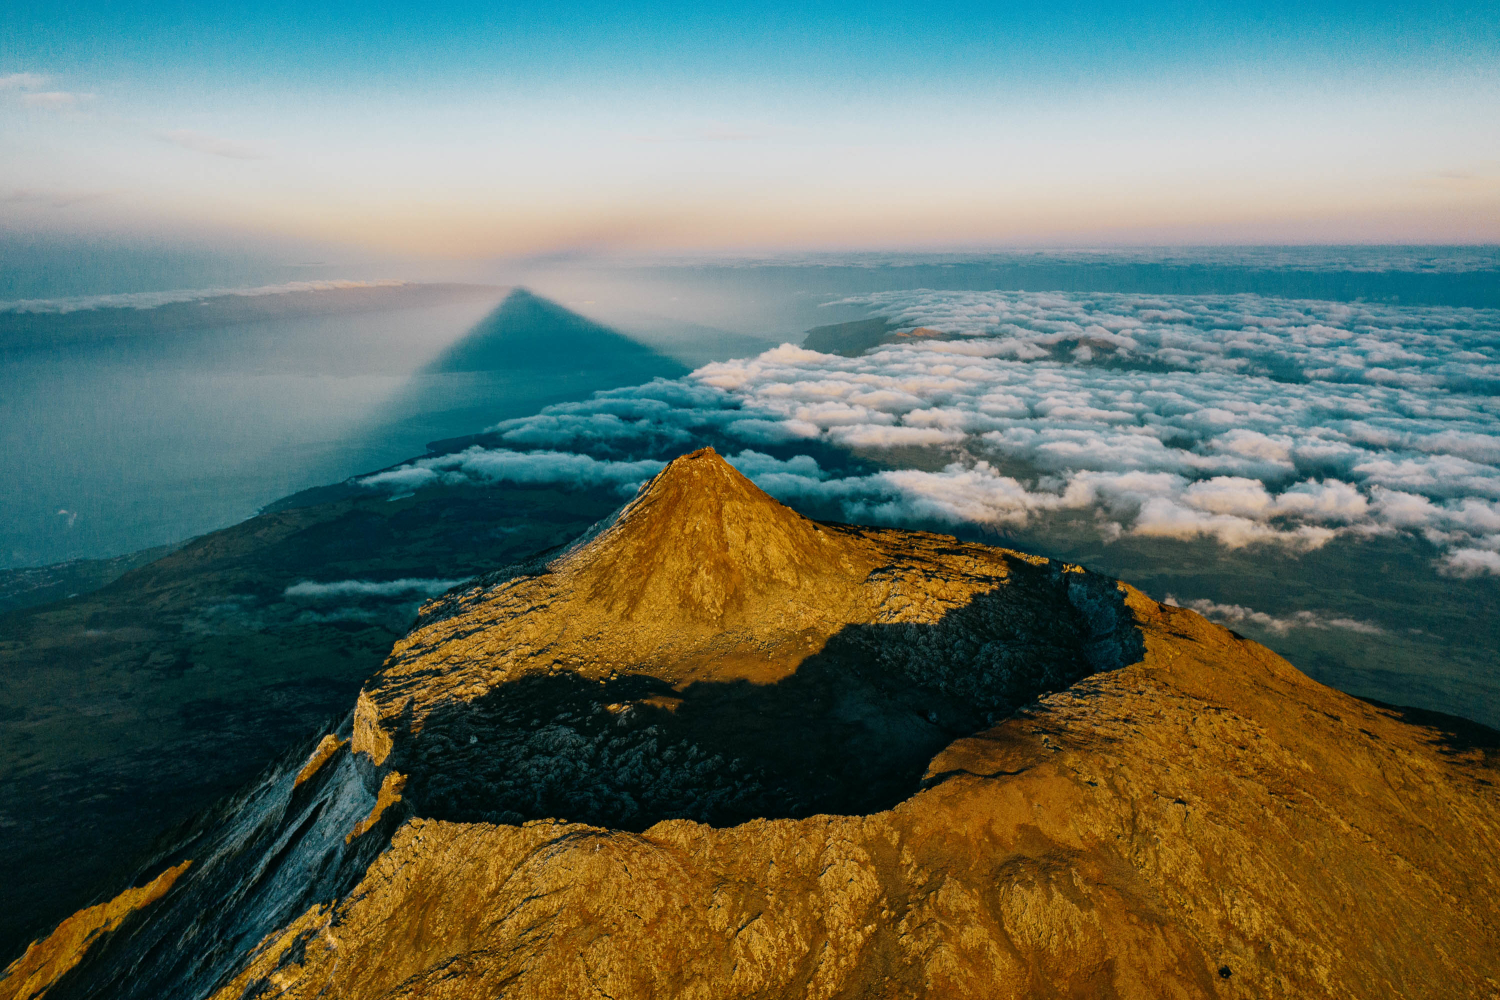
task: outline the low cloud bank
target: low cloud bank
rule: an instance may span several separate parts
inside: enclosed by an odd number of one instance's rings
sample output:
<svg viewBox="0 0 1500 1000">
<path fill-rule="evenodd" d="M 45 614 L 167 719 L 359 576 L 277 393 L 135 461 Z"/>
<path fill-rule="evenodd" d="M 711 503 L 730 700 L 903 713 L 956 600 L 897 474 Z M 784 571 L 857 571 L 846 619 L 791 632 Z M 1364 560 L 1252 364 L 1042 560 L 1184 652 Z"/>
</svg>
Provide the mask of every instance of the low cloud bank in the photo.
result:
<svg viewBox="0 0 1500 1000">
<path fill-rule="evenodd" d="M 1310 246 L 1171 246 L 1080 249 L 1072 248 L 997 250 L 943 253 L 928 251 L 789 251 L 724 261 L 731 266 L 838 267 L 867 269 L 909 267 L 975 266 L 985 268 L 1037 265 L 1090 266 L 1147 265 L 1163 269 L 1222 268 L 1255 272 L 1452 274 L 1500 270 L 1500 252 L 1492 246 Z M 701 268 L 702 257 L 663 255 L 640 259 L 645 266 Z"/>
<path fill-rule="evenodd" d="M 1496 311 L 1277 300 L 1258 297 L 928 292 L 878 294 L 859 300 L 903 326 L 941 329 L 947 339 L 900 342 L 848 359 L 785 345 L 753 358 L 710 364 L 682 379 L 614 390 L 490 428 L 502 446 L 420 461 L 362 480 L 371 487 L 405 492 L 435 482 L 567 482 L 633 489 L 673 455 L 712 443 L 766 490 L 782 499 L 831 505 L 852 520 L 968 523 L 1014 528 L 1061 515 L 1108 540 L 1127 536 L 1212 539 L 1225 546 L 1273 545 L 1296 551 L 1318 548 L 1334 538 L 1415 532 L 1440 549 L 1439 570 L 1459 578 L 1500 573 L 1500 316 Z"/>
<path fill-rule="evenodd" d="M 961 338 L 980 341 L 992 356 L 1034 360 L 1065 347 L 1080 363 L 1242 375 L 1261 375 L 1278 381 L 1350 383 L 1412 388 L 1435 387 L 1493 392 L 1500 388 L 1496 362 L 1497 331 L 1495 311 L 1464 308 L 1413 308 L 1382 304 L 1284 300 L 1248 294 L 1228 296 L 1154 296 L 1119 294 L 918 291 L 883 293 L 843 301 L 867 305 L 902 327 L 931 326 Z"/>
<path fill-rule="evenodd" d="M 367 581 L 354 579 L 329 582 L 302 581 L 287 587 L 283 596 L 293 600 L 316 601 L 355 598 L 403 598 L 437 596 L 465 581 L 460 579 L 402 578 L 391 581 Z"/>
<path fill-rule="evenodd" d="M 1492 548 L 1460 548 L 1447 553 L 1439 563 L 1439 572 L 1446 576 L 1465 578 L 1494 575 L 1500 575 L 1500 553 Z M 1489 536 L 1481 540 L 1485 544 L 1494 544 L 1497 540 L 1495 536 Z"/>
<path fill-rule="evenodd" d="M 496 482 L 543 483 L 560 482 L 589 487 L 604 485 L 623 486 L 629 493 L 663 468 L 666 461 L 646 460 L 629 462 L 600 461 L 585 455 L 548 451 L 524 453 L 509 450 L 472 447 L 456 454 L 421 460 L 362 479 L 362 485 L 406 493 L 435 483 L 453 485 L 471 482 Z"/>
<path fill-rule="evenodd" d="M 1332 617 L 1320 612 L 1303 610 L 1284 617 L 1278 617 L 1243 606 L 1217 603 L 1207 599 L 1180 601 L 1172 595 L 1167 595 L 1164 604 L 1192 609 L 1211 621 L 1227 625 L 1254 625 L 1282 635 L 1293 629 L 1338 629 L 1372 635 L 1384 634 L 1385 630 L 1371 623 L 1345 617 Z"/>
</svg>

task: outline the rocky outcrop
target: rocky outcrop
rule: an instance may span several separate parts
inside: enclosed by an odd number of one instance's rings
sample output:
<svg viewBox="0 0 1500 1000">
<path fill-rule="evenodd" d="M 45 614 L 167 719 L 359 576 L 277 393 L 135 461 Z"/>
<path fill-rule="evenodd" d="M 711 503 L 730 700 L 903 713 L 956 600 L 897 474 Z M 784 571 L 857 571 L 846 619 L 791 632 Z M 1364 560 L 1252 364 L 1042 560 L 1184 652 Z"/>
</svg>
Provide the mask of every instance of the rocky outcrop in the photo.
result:
<svg viewBox="0 0 1500 1000">
<path fill-rule="evenodd" d="M 192 861 L 184 861 L 163 872 L 142 886 L 125 890 L 109 901 L 82 910 L 63 921 L 48 937 L 32 944 L 25 953 L 0 974 L 0 1000 L 33 1000 L 46 996 L 59 979 L 78 965 L 94 946 L 110 936 L 129 918 L 163 898 L 191 865 Z"/>
<path fill-rule="evenodd" d="M 369 814 L 355 826 L 345 838 L 346 844 L 376 828 L 379 822 L 389 809 L 401 803 L 403 791 L 407 782 L 407 776 L 395 771 L 385 773 L 376 795 L 376 799 Z"/>
<path fill-rule="evenodd" d="M 294 782 L 294 788 L 299 787 L 316 775 L 318 771 L 346 745 L 347 741 L 341 740 L 334 734 L 328 734 L 321 739 L 311 756 L 298 773 Z"/>
<path fill-rule="evenodd" d="M 1500 997 L 1500 734 L 1453 720 L 1365 703 L 1317 684 L 1267 650 L 1197 616 L 1068 565 L 931 535 L 813 524 L 769 500 L 709 451 L 680 458 L 612 521 L 545 565 L 518 567 L 433 603 L 364 692 L 346 730 L 264 782 L 154 920 L 120 931 L 112 957 L 78 967 L 57 994 L 248 998 L 894 997 Z"/>
</svg>

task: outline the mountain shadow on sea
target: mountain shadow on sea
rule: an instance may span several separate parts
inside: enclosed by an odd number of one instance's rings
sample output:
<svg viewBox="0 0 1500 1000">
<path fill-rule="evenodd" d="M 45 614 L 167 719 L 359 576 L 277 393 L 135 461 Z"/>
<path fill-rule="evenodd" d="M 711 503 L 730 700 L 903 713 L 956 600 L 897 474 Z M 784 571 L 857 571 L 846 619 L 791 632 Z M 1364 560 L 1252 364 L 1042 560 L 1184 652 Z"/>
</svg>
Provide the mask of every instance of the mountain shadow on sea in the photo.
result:
<svg viewBox="0 0 1500 1000">
<path fill-rule="evenodd" d="M 679 377 L 689 372 L 683 364 L 625 335 L 522 288 L 516 288 L 481 322 L 411 377 L 407 383 L 345 446 L 351 454 L 371 452 L 394 437 L 419 442 L 401 461 L 409 461 L 424 444 L 429 454 L 449 454 L 477 443 L 493 444 L 482 431 L 502 420 L 534 414 L 547 405 L 586 398 L 596 391 Z M 304 490 L 263 507 L 265 513 L 337 500 L 362 493 L 361 489 L 346 482 Z M 372 462 L 362 471 L 376 471 Z"/>
<path fill-rule="evenodd" d="M 385 409 L 384 422 L 398 421 L 432 428 L 430 449 L 441 452 L 451 450 L 446 441 L 465 442 L 454 432 L 476 433 L 502 419 L 527 415 L 554 403 L 583 398 L 598 390 L 643 383 L 657 377 L 675 378 L 687 373 L 687 367 L 643 344 L 519 287 L 510 293 L 493 312 L 411 378 L 405 390 Z"/>
<path fill-rule="evenodd" d="M 429 374 L 463 372 L 533 370 L 567 372 L 580 376 L 619 372 L 640 367 L 655 369 L 662 364 L 676 364 L 649 347 L 522 288 L 517 288 L 489 315 L 424 369 Z"/>
</svg>

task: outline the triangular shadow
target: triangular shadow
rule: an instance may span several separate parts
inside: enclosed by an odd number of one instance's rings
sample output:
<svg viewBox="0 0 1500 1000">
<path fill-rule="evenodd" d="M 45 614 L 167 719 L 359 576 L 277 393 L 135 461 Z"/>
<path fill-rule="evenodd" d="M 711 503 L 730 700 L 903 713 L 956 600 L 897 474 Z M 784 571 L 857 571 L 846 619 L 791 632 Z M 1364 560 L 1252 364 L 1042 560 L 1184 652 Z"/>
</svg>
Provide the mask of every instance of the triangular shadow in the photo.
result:
<svg viewBox="0 0 1500 1000">
<path fill-rule="evenodd" d="M 439 452 L 455 449 L 501 420 L 530 415 L 551 404 L 587 398 L 593 392 L 648 382 L 657 377 L 676 378 L 689 371 L 681 363 L 621 333 L 587 319 L 520 287 L 509 293 L 499 306 L 409 379 L 404 387 L 380 408 L 356 436 L 361 442 L 413 441 L 412 454 L 431 444 Z"/>
<path fill-rule="evenodd" d="M 567 371 L 579 373 L 607 373 L 639 366 L 673 362 L 649 347 L 522 288 L 516 288 L 490 314 L 422 370 L 427 374 L 488 371 Z"/>
</svg>

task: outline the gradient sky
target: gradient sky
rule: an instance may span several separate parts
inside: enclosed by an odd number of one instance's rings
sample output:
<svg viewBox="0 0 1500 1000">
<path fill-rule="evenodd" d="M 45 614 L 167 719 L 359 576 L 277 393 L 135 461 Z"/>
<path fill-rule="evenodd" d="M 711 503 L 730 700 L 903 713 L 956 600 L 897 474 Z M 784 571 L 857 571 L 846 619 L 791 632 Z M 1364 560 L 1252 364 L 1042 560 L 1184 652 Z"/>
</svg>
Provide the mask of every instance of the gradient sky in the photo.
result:
<svg viewBox="0 0 1500 1000">
<path fill-rule="evenodd" d="M 714 4 L 326 4 L 46 3 L 11 0 L 0 13 L 0 233 L 355 250 L 448 258 L 591 250 L 972 247 L 1013 244 L 1285 242 L 1500 242 L 1500 2 L 1389 4 L 1311 2 Z"/>
</svg>

